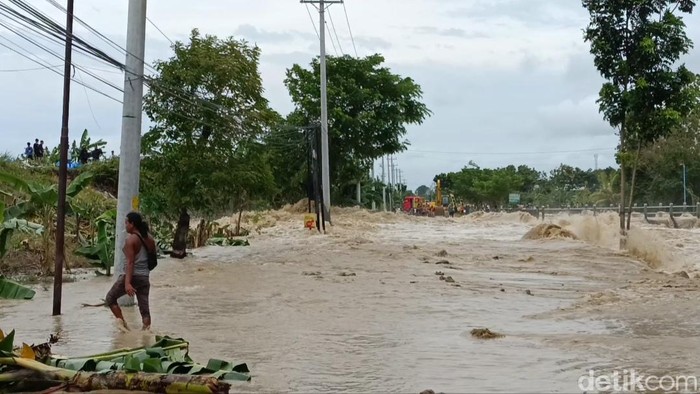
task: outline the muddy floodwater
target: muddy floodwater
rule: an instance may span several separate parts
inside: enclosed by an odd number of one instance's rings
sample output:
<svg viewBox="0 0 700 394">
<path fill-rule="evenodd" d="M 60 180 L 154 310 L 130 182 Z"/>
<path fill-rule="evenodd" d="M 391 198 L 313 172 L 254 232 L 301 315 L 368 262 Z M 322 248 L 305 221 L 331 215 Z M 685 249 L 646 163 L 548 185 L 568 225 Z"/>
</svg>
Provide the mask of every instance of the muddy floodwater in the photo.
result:
<svg viewBox="0 0 700 394">
<path fill-rule="evenodd" d="M 638 218 L 628 240 L 629 252 L 619 252 L 615 214 L 561 216 L 548 219 L 573 233 L 576 239 L 566 237 L 522 239 L 539 221 L 526 214 L 475 214 L 460 218 L 421 218 L 348 209 L 335 211 L 334 224 L 324 236 L 303 229 L 303 215 L 288 210 L 247 217 L 253 230 L 248 247 L 209 247 L 193 250 L 193 256 L 183 260 L 163 259 L 152 275 L 151 303 L 153 333 L 120 333 L 106 308 L 83 308 L 80 303 L 97 303 L 104 297 L 113 279 L 89 275 L 64 287 L 63 316 L 51 317 L 51 288 L 38 285 L 36 299 L 26 302 L 0 301 L 0 328 L 17 330 L 17 337 L 26 342 L 39 342 L 60 330 L 62 341 L 53 348 L 56 354 L 81 355 L 152 343 L 156 334 L 187 338 L 193 359 L 206 362 L 209 357 L 248 363 L 253 382 L 233 385 L 234 392 L 418 392 L 427 389 L 443 392 L 579 392 L 578 379 L 590 370 L 607 371 L 628 368 L 659 375 L 699 374 L 700 366 L 700 281 L 695 264 L 700 251 L 700 232 L 695 229 L 673 229 L 645 224 Z M 487 328 L 505 337 L 487 340 L 471 337 L 474 328 Z M 137 308 L 128 308 L 125 315 L 133 328 L 140 324 Z"/>
</svg>

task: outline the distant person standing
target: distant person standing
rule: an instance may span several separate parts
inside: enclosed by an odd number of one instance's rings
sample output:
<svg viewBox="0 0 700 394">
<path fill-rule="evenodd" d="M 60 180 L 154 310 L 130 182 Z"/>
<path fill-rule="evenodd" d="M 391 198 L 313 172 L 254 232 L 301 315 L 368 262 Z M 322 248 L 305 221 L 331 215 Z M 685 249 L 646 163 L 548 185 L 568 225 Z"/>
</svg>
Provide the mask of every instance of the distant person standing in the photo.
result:
<svg viewBox="0 0 700 394">
<path fill-rule="evenodd" d="M 39 144 L 39 157 L 42 158 L 44 157 L 44 142 L 42 139 Z"/>
<path fill-rule="evenodd" d="M 36 140 L 35 138 L 35 142 L 33 145 L 33 156 L 36 160 L 37 159 L 40 157 L 40 147 L 38 137 Z"/>
<path fill-rule="evenodd" d="M 33 149 L 30 142 L 27 142 L 27 146 L 25 147 L 24 154 L 27 159 L 28 160 L 32 160 L 34 155 L 33 154 Z"/>
</svg>

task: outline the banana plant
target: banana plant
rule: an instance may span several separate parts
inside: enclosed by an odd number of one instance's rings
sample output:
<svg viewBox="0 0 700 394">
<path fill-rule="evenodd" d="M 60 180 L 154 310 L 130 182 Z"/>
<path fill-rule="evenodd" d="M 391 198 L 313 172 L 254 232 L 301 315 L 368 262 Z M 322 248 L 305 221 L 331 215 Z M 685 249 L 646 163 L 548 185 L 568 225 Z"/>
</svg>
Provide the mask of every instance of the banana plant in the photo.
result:
<svg viewBox="0 0 700 394">
<path fill-rule="evenodd" d="M 23 220 L 37 219 L 43 227 L 42 235 L 43 255 L 42 256 L 45 272 L 49 273 L 51 269 L 52 240 L 55 232 L 54 223 L 56 219 L 56 214 L 55 210 L 58 204 L 58 188 L 56 184 L 43 184 L 35 182 L 30 182 L 8 173 L 0 172 L 0 181 L 12 187 L 15 192 L 22 193 L 24 198 L 15 195 L 17 201 L 13 205 L 4 209 L 4 217 L 5 221 L 14 219 Z M 86 172 L 76 177 L 67 187 L 66 196 L 68 202 L 88 186 L 92 179 L 92 173 Z"/>
<path fill-rule="evenodd" d="M 81 149 L 84 149 L 89 152 L 95 149 L 99 148 L 101 149 L 105 147 L 107 143 L 101 139 L 97 141 L 92 142 L 87 129 L 84 129 L 79 143 L 74 140 L 71 146 L 71 157 L 75 159 L 79 157 Z"/>
<path fill-rule="evenodd" d="M 13 219 L 5 220 L 5 204 L 0 200 L 0 258 L 5 256 L 9 250 L 9 246 L 10 240 L 14 232 L 17 231 L 31 234 L 42 235 L 44 229 L 41 225 L 18 219 Z"/>
<path fill-rule="evenodd" d="M 107 276 L 111 276 L 111 267 L 113 266 L 115 245 L 116 209 L 112 209 L 99 216 L 95 221 L 95 225 L 97 229 L 97 238 L 93 239 L 91 244 L 87 244 L 77 249 L 74 253 L 78 255 L 83 256 L 94 261 L 93 264 L 105 270 Z"/>
</svg>

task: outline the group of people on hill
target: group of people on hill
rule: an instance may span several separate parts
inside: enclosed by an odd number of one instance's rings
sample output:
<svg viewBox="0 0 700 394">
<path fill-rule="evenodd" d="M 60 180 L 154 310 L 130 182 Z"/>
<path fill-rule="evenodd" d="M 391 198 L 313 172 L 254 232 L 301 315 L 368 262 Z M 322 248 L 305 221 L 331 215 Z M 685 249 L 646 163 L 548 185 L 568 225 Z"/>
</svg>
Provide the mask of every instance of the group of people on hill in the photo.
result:
<svg viewBox="0 0 700 394">
<path fill-rule="evenodd" d="M 32 160 L 36 159 L 38 160 L 44 157 L 45 153 L 49 150 L 44 144 L 44 140 L 35 139 L 35 143 L 33 145 L 28 141 L 24 151 L 24 155 L 28 160 Z"/>
</svg>

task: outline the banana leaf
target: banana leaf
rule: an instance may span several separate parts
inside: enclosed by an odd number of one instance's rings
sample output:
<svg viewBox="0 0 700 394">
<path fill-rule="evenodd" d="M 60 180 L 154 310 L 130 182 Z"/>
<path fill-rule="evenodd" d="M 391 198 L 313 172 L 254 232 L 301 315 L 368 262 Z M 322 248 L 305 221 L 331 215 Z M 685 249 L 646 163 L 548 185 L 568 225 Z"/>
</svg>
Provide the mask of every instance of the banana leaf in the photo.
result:
<svg viewBox="0 0 700 394">
<path fill-rule="evenodd" d="M 28 387 L 27 383 L 48 385 L 56 389 L 76 389 L 83 391 L 123 389 L 163 393 L 228 393 L 231 386 L 230 381 L 250 381 L 245 364 L 236 365 L 222 360 L 210 360 L 206 367 L 193 363 L 187 354 L 188 344 L 184 339 L 165 337 L 157 337 L 158 341 L 152 348 L 141 348 L 123 349 L 81 358 L 69 358 L 51 355 L 46 363 L 42 363 L 39 348 L 47 344 L 32 346 L 25 344 L 20 347 L 13 347 L 14 331 L 10 332 L 6 337 L 0 329 L 0 392 L 16 391 Z"/>
<path fill-rule="evenodd" d="M 18 231 L 30 234 L 42 235 L 44 228 L 42 225 L 26 221 L 26 220 L 12 218 L 3 222 L 0 218 L 0 258 L 4 256 L 9 250 L 9 242 L 14 232 Z M 2 210 L 2 203 L 0 203 L 0 210 Z M 5 215 L 0 213 L 0 216 L 8 217 Z"/>
<path fill-rule="evenodd" d="M 35 294 L 35 291 L 16 282 L 10 280 L 0 275 L 0 298 L 9 299 L 19 300 L 20 299 L 29 300 L 33 298 Z"/>
<path fill-rule="evenodd" d="M 205 375 L 225 381 L 250 381 L 249 369 L 245 363 L 235 364 L 223 360 L 212 359 L 205 365 L 196 363 L 189 357 L 188 352 L 189 343 L 183 339 L 157 336 L 157 342 L 150 347 L 123 349 L 101 354 L 72 358 L 53 356 L 47 361 L 48 365 L 68 370 L 89 372 L 112 371 L 120 371 L 154 373 L 162 373 L 172 375 Z"/>
</svg>

